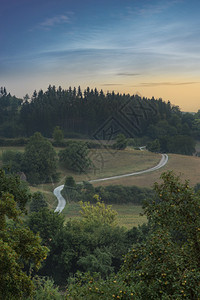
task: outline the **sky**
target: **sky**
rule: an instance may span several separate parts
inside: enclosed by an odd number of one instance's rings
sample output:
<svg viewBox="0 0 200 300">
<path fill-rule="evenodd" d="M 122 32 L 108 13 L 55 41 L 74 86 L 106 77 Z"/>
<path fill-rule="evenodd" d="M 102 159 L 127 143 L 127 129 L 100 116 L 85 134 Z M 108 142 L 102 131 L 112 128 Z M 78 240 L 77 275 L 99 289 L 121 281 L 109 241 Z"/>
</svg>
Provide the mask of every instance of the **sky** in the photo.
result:
<svg viewBox="0 0 200 300">
<path fill-rule="evenodd" d="M 165 102 L 169 100 L 173 105 L 178 105 L 182 111 L 197 112 L 200 108 L 200 0 L 194 0 L 97 0 L 0 0 L 0 86 L 5 86 L 8 92 L 22 98 L 28 93 L 30 97 L 34 91 L 42 89 L 46 91 L 49 84 L 66 89 L 70 86 L 75 87 L 81 86 L 83 90 L 87 87 L 122 93 L 138 94 L 144 97 L 162 98 Z"/>
</svg>

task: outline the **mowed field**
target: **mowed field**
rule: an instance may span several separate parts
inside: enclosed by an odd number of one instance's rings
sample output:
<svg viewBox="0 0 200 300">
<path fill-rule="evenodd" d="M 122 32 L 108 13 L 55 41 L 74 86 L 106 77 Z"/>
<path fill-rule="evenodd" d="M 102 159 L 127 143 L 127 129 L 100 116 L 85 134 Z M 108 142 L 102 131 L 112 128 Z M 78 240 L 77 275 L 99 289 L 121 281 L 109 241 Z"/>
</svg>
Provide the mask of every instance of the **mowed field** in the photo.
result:
<svg viewBox="0 0 200 300">
<path fill-rule="evenodd" d="M 189 185 L 193 186 L 198 183 L 200 183 L 200 157 L 180 155 L 174 154 L 168 154 L 169 159 L 166 165 L 162 168 L 158 170 L 151 172 L 139 175 L 118 179 L 96 183 L 94 184 L 95 186 L 100 185 L 119 184 L 128 186 L 133 185 L 144 187 L 153 187 L 155 182 L 161 182 L 160 176 L 164 172 L 169 171 L 174 171 L 174 173 L 181 176 L 181 180 L 189 180 Z"/>
<path fill-rule="evenodd" d="M 99 149 L 97 150 L 91 150 L 89 155 L 93 163 L 93 167 L 86 173 L 81 174 L 77 174 L 71 171 L 66 170 L 62 168 L 59 170 L 61 174 L 60 184 L 63 184 L 66 176 L 73 176 L 76 182 L 84 181 L 88 181 L 94 179 L 109 177 L 117 175 L 121 175 L 134 172 L 145 170 L 152 167 L 157 165 L 161 159 L 161 155 L 153 153 L 146 151 L 135 150 L 131 149 L 121 150 L 116 151 L 110 150 Z"/>
</svg>

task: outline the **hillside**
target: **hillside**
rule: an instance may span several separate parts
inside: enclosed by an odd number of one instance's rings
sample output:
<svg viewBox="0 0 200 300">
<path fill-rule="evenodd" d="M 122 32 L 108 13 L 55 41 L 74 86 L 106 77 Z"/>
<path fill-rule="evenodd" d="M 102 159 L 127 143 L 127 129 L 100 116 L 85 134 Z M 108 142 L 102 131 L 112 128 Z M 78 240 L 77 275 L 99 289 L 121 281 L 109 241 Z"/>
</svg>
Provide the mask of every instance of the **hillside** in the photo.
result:
<svg viewBox="0 0 200 300">
<path fill-rule="evenodd" d="M 200 158 L 198 157 L 173 154 L 169 154 L 169 159 L 167 165 L 160 169 L 153 172 L 140 175 L 123 178 L 115 180 L 112 180 L 112 184 L 130 185 L 134 185 L 144 187 L 152 187 L 155 181 L 156 182 L 161 182 L 160 179 L 160 175 L 164 172 L 169 170 L 173 170 L 177 175 L 181 175 L 182 180 L 186 179 L 190 181 L 190 185 L 194 187 L 195 184 L 200 182 Z M 107 185 L 111 184 L 111 180 L 106 182 L 97 183 L 93 184 L 96 186 L 99 185 Z"/>
<path fill-rule="evenodd" d="M 83 181 L 89 181 L 89 180 L 120 175 L 132 172 L 135 172 L 148 169 L 158 164 L 161 158 L 160 154 L 152 153 L 148 151 L 143 151 L 131 149 L 121 150 L 117 150 L 113 151 L 112 149 L 108 150 L 102 149 L 98 149 L 96 150 L 91 150 L 89 155 L 94 165 L 87 173 L 79 174 L 73 172 L 62 168 L 60 168 L 61 175 L 60 184 L 63 184 L 66 176 L 73 176 L 76 182 Z"/>
<path fill-rule="evenodd" d="M 60 179 L 58 183 L 43 184 L 33 188 L 34 189 L 40 189 L 46 191 L 52 191 L 54 187 L 63 184 L 66 176 L 73 176 L 76 181 L 88 181 L 94 179 L 107 177 L 145 170 L 153 166 L 157 165 L 160 160 L 160 154 L 154 153 L 147 151 L 140 151 L 129 148 L 122 151 L 118 150 L 113 152 L 105 149 L 90 150 L 90 156 L 95 166 L 85 174 L 78 174 L 60 167 L 58 170 L 60 173 Z M 155 181 L 159 181 L 160 175 L 165 171 L 172 170 L 177 174 L 181 174 L 181 178 L 190 180 L 190 184 L 193 186 L 200 181 L 200 158 L 195 156 L 190 156 L 175 154 L 168 154 L 169 158 L 168 164 L 159 170 L 141 175 L 134 176 L 118 179 L 94 183 L 95 186 L 100 185 L 120 184 L 125 185 L 135 185 L 143 187 L 151 187 Z M 3 151 L 10 150 L 23 152 L 25 147 L 0 147 L 0 154 L 1 156 Z M 61 148 L 55 148 L 57 154 Z"/>
</svg>

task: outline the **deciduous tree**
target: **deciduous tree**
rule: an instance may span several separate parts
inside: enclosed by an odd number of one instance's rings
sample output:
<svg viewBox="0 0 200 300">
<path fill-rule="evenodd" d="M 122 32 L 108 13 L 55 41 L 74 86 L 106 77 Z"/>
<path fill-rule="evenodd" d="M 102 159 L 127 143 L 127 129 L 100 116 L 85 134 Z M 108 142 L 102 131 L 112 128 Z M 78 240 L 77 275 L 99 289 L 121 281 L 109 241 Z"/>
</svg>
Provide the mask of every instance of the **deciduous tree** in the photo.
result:
<svg viewBox="0 0 200 300">
<path fill-rule="evenodd" d="M 57 169 L 57 164 L 56 153 L 53 148 L 50 142 L 46 139 L 37 131 L 30 139 L 28 143 L 25 148 L 23 167 L 28 180 L 31 184 L 36 184 L 48 182 L 56 179 L 57 175 L 56 171 Z"/>
<path fill-rule="evenodd" d="M 62 145 L 63 140 L 64 136 L 63 131 L 59 128 L 61 127 L 57 126 L 54 128 L 53 135 L 53 137 L 55 145 L 57 146 Z"/>
<path fill-rule="evenodd" d="M 48 205 L 45 199 L 44 194 L 43 194 L 40 192 L 35 192 L 32 196 L 32 200 L 30 204 L 30 212 L 37 212 L 41 209 L 45 207 L 48 207 Z"/>
<path fill-rule="evenodd" d="M 10 300 L 11 299 L 22 299 L 26 298 L 33 293 L 33 284 L 29 275 L 24 271 L 24 266 L 34 266 L 36 270 L 40 267 L 41 262 L 46 258 L 47 252 L 47 248 L 42 246 L 40 237 L 36 235 L 28 228 L 24 225 L 21 219 L 21 216 L 25 210 L 25 205 L 29 197 L 27 190 L 21 185 L 18 177 L 7 175 L 0 169 L 0 299 Z"/>
<path fill-rule="evenodd" d="M 87 171 L 91 164 L 91 160 L 88 156 L 89 152 L 87 145 L 85 143 L 77 142 L 71 142 L 66 148 L 65 150 L 61 150 L 59 153 L 59 160 L 62 165 L 67 169 L 75 171 L 81 173 Z"/>
<path fill-rule="evenodd" d="M 145 212 L 150 223 L 151 229 L 147 240 L 142 243 L 133 246 L 124 258 L 124 262 L 120 270 L 116 275 L 112 275 L 103 281 L 99 275 L 93 277 L 89 274 L 78 274 L 74 282 L 69 286 L 67 299 L 76 299 L 80 295 L 79 299 L 86 299 L 91 300 L 96 298 L 101 299 L 169 299 L 198 299 L 200 292 L 200 219 L 200 197 L 199 193 L 194 193 L 193 189 L 189 187 L 188 182 L 182 183 L 179 177 L 175 176 L 172 172 L 167 172 L 162 175 L 163 183 L 159 184 L 156 183 L 154 188 L 158 196 L 150 202 L 145 205 Z"/>
</svg>

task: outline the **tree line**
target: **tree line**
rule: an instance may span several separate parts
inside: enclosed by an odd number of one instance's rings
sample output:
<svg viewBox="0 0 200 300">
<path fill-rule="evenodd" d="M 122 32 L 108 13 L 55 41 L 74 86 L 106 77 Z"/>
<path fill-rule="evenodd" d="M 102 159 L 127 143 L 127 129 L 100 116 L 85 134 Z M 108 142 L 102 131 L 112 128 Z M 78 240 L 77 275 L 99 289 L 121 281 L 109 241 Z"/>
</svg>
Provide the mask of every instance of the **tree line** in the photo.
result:
<svg viewBox="0 0 200 300">
<path fill-rule="evenodd" d="M 7 172 L 17 174 L 21 174 L 26 177 L 27 181 L 31 184 L 38 184 L 43 183 L 54 182 L 58 181 L 59 177 L 58 168 L 58 163 L 65 169 L 80 173 L 86 172 L 89 168 L 93 166 L 92 162 L 88 155 L 89 154 L 89 150 L 86 142 L 68 141 L 65 145 L 65 150 L 60 150 L 58 154 L 56 152 L 50 141 L 42 136 L 38 131 L 32 136 L 30 137 L 25 147 L 24 152 L 9 150 L 3 151 L 2 156 L 3 167 Z"/>
<path fill-rule="evenodd" d="M 178 153 L 182 147 L 185 154 L 190 154 L 194 148 L 194 139 L 200 139 L 200 110 L 197 114 L 186 113 L 182 113 L 178 107 L 173 105 L 168 101 L 167 103 L 161 99 L 147 98 L 134 95 L 104 92 L 96 89 L 90 89 L 89 87 L 82 92 L 80 87 L 76 88 L 69 87 L 67 90 L 53 86 L 49 86 L 47 91 L 40 90 L 39 92 L 35 91 L 30 99 L 27 94 L 23 99 L 19 99 L 7 92 L 5 88 L 1 88 L 0 97 L 0 136 L 12 138 L 21 137 L 29 137 L 37 131 L 46 137 L 51 137 L 56 126 L 60 127 L 65 137 L 84 137 L 96 139 L 114 139 L 116 135 L 103 135 L 109 128 L 130 138 L 144 138 L 148 141 L 158 140 L 160 151 L 167 152 L 174 152 Z M 191 149 L 185 149 L 184 144 L 192 144 Z"/>
<path fill-rule="evenodd" d="M 85 202 L 89 201 L 95 204 L 97 201 L 94 195 L 99 195 L 100 199 L 106 204 L 125 204 L 130 203 L 136 205 L 143 205 L 144 201 L 151 198 L 155 197 L 155 194 L 153 190 L 149 188 L 140 187 L 136 186 L 128 186 L 116 185 L 100 186 L 94 187 L 90 182 L 85 181 L 81 184 L 76 184 L 72 176 L 68 176 L 65 181 L 64 187 L 62 191 L 62 196 L 70 202 L 77 202 L 81 201 Z"/>
</svg>

